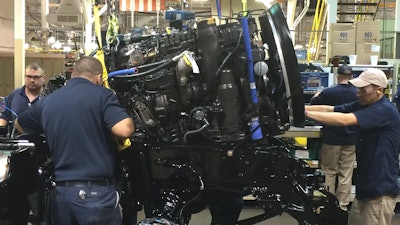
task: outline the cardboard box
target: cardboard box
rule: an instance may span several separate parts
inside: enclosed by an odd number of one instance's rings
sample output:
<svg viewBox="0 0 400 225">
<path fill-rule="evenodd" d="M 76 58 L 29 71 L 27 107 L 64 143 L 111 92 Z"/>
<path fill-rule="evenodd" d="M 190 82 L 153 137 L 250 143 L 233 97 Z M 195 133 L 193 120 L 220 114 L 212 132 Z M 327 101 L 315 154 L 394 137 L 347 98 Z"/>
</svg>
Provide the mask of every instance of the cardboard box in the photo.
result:
<svg viewBox="0 0 400 225">
<path fill-rule="evenodd" d="M 379 21 L 359 21 L 355 23 L 356 27 L 356 43 L 364 42 L 375 43 L 380 41 L 380 25 Z"/>
<path fill-rule="evenodd" d="M 380 55 L 380 44 L 378 43 L 357 43 L 356 46 L 357 64 L 364 64 L 368 65 L 371 64 L 371 55 Z"/>
<path fill-rule="evenodd" d="M 335 56 L 345 56 L 352 55 L 356 54 L 356 47 L 355 43 L 332 43 L 328 45 L 328 57 L 331 58 Z"/>
<path fill-rule="evenodd" d="M 352 24 L 346 23 L 336 23 L 330 25 L 328 42 L 331 43 L 355 43 L 356 37 L 356 26 Z"/>
<path fill-rule="evenodd" d="M 3 48 L 8 52 L 8 51 L 13 52 L 14 48 L 14 25 L 13 21 L 5 20 L 4 20 L 0 18 L 0 32 L 2 35 L 1 41 L 0 44 L 0 49 L 4 49 Z"/>
</svg>

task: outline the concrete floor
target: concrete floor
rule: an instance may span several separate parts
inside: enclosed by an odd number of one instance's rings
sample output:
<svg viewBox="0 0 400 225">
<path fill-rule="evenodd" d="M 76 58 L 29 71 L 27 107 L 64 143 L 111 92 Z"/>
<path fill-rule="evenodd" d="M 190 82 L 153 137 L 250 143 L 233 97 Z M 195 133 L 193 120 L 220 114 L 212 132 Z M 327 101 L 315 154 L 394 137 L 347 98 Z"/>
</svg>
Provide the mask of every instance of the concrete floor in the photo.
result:
<svg viewBox="0 0 400 225">
<path fill-rule="evenodd" d="M 259 225 L 299 225 L 297 224 L 299 223 L 288 214 L 284 213 L 280 216 L 277 216 L 264 221 L 256 224 Z M 196 214 L 193 214 L 190 222 L 189 225 L 209 225 L 211 220 L 210 215 L 208 209 L 206 209 Z M 260 214 L 264 211 L 256 207 L 244 207 L 241 214 L 239 219 L 243 219 Z M 397 212 L 394 217 L 392 222 L 391 225 L 399 225 L 400 223 L 400 211 L 397 211 Z M 144 219 L 144 215 L 142 211 L 138 215 L 138 220 Z"/>
</svg>

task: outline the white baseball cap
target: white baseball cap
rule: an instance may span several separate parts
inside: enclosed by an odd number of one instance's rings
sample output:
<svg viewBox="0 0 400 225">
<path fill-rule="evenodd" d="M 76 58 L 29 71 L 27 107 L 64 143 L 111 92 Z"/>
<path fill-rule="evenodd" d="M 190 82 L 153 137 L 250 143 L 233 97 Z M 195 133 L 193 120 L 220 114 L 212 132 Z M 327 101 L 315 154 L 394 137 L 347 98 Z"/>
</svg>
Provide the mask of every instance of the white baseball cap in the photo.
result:
<svg viewBox="0 0 400 225">
<path fill-rule="evenodd" d="M 368 85 L 372 84 L 376 85 L 380 87 L 386 88 L 388 84 L 388 81 L 386 75 L 382 70 L 374 68 L 369 68 L 363 72 L 356 78 L 350 80 L 349 82 L 356 87 L 364 87 Z"/>
</svg>

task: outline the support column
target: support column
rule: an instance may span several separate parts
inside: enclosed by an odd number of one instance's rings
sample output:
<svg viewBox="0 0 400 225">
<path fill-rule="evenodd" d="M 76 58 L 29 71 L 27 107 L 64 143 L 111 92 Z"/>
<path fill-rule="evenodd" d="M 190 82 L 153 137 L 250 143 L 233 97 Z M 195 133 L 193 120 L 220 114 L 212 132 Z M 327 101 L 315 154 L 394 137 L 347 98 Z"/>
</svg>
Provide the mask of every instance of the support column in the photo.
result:
<svg viewBox="0 0 400 225">
<path fill-rule="evenodd" d="M 49 30 L 49 25 L 46 17 L 48 13 L 49 15 L 49 0 L 41 0 L 41 28 L 43 32 L 45 32 Z"/>
<path fill-rule="evenodd" d="M 330 24 L 338 22 L 337 21 L 337 8 L 338 0 L 326 0 L 327 4 L 328 2 L 328 7 L 327 24 L 327 30 L 328 32 L 330 28 Z M 329 41 L 328 38 L 329 34 L 327 37 L 327 42 Z"/>
<path fill-rule="evenodd" d="M 91 46 L 92 48 L 92 41 L 93 33 L 92 28 L 94 20 L 93 16 L 92 15 L 92 1 L 90 0 L 84 0 L 82 4 L 83 11 L 85 20 L 84 31 L 84 47 L 85 55 L 89 55 L 92 51 Z"/>
<path fill-rule="evenodd" d="M 329 34 L 330 28 L 330 24 L 337 23 L 337 10 L 338 0 L 325 0 L 327 3 L 328 12 L 327 19 L 327 30 L 328 34 Z M 328 60 L 329 51 L 328 47 L 329 49 L 328 43 L 330 42 L 329 37 L 329 35 L 327 35 L 326 36 L 326 63 L 329 64 L 329 58 Z"/>
<path fill-rule="evenodd" d="M 396 0 L 395 17 L 395 25 L 394 29 L 395 33 L 394 50 L 394 58 L 396 59 L 400 59 L 400 43 L 398 43 L 400 40 L 400 4 L 400 0 Z"/>
<path fill-rule="evenodd" d="M 337 10 L 338 0 L 326 0 L 326 1 L 328 4 L 328 13 L 327 20 L 328 24 L 335 23 L 337 22 Z"/>
<path fill-rule="evenodd" d="M 22 86 L 23 84 L 25 69 L 25 50 L 24 46 L 25 42 L 25 0 L 15 0 L 14 3 L 14 88 Z"/>
<path fill-rule="evenodd" d="M 287 24 L 290 30 L 291 29 L 293 28 L 293 26 L 295 16 L 297 0 L 288 0 L 287 5 Z M 292 40 L 292 41 L 294 45 L 295 39 L 295 30 L 291 30 L 290 31 Z"/>
</svg>

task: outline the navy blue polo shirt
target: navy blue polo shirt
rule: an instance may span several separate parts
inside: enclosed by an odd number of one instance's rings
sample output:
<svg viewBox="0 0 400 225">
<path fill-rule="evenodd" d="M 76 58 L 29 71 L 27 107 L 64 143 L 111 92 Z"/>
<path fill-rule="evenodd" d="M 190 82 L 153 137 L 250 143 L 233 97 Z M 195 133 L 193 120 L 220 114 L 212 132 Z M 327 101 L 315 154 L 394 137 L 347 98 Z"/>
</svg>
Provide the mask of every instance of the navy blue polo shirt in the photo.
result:
<svg viewBox="0 0 400 225">
<path fill-rule="evenodd" d="M 18 121 L 23 128 L 28 134 L 45 132 L 46 137 L 51 151 L 54 164 L 55 176 L 55 181 L 72 180 L 88 180 L 108 178 L 112 178 L 114 174 L 114 165 L 116 146 L 110 129 L 117 123 L 122 120 L 129 117 L 125 111 L 120 105 L 115 94 L 112 90 L 93 84 L 89 80 L 82 78 L 73 78 L 68 81 L 66 85 L 40 100 L 19 116 Z"/>
<path fill-rule="evenodd" d="M 311 98 L 310 104 L 315 105 L 329 105 L 334 106 L 343 104 L 348 103 L 353 101 L 357 101 L 357 89 L 353 85 L 349 84 L 340 84 L 333 86 L 329 87 L 323 90 L 318 96 Z M 322 142 L 326 144 L 333 145 L 355 145 L 356 141 L 357 131 L 357 126 L 334 126 L 324 125 L 322 132 Z"/>
<path fill-rule="evenodd" d="M 5 112 L 0 113 L 0 118 L 4 119 L 7 121 L 11 121 L 15 120 L 16 116 L 17 115 L 18 115 L 24 111 L 40 97 L 35 98 L 31 103 L 25 93 L 25 85 L 20 88 L 15 89 L 13 92 L 12 91 L 8 97 L 7 95 L 6 102 L 6 106 L 14 112 L 15 113 L 13 113 L 8 110 L 3 111 Z"/>
<path fill-rule="evenodd" d="M 377 102 L 369 106 L 361 106 L 359 102 L 355 102 L 335 107 L 334 111 L 345 112 L 353 112 L 357 119 L 360 128 L 359 135 L 356 146 L 357 157 L 357 168 L 355 180 L 356 184 L 356 198 L 362 200 L 376 197 L 384 195 L 399 195 L 400 189 L 398 182 L 399 172 L 400 127 L 400 115 L 394 104 L 389 101 L 385 96 Z"/>
</svg>

